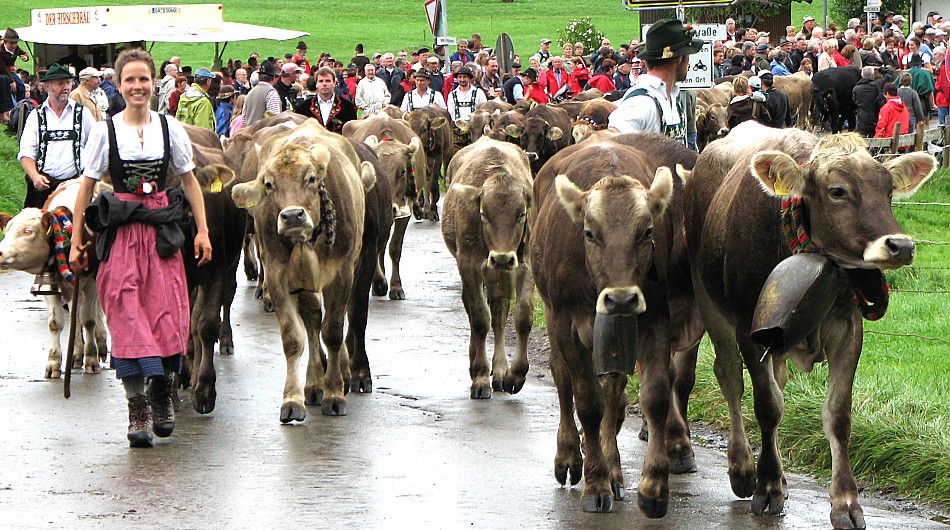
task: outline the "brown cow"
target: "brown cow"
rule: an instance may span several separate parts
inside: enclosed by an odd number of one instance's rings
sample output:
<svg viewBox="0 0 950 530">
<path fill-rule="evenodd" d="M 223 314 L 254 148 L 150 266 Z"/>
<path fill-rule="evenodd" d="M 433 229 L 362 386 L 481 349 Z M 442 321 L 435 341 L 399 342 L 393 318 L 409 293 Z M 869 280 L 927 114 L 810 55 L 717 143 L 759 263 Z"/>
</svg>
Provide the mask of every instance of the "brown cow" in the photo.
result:
<svg viewBox="0 0 950 530">
<path fill-rule="evenodd" d="M 774 77 L 775 88 L 785 94 L 788 99 L 788 113 L 795 118 L 796 125 L 799 129 L 806 130 L 809 128 L 809 118 L 812 105 L 812 101 L 814 90 L 814 86 L 811 80 L 801 71 L 790 76 L 778 76 Z"/>
<path fill-rule="evenodd" d="M 617 105 L 604 99 L 596 99 L 584 103 L 573 123 L 571 134 L 575 143 L 580 143 L 592 133 L 599 130 L 603 130 L 607 128 L 608 118 L 610 113 L 617 108 Z"/>
<path fill-rule="evenodd" d="M 365 120 L 351 121 L 344 125 L 344 135 L 357 141 L 364 142 L 373 148 L 383 172 L 376 177 L 389 179 L 394 221 L 394 229 L 388 249 L 393 268 L 390 283 L 386 285 L 384 252 L 379 254 L 378 261 L 378 272 L 373 283 L 373 294 L 381 297 L 388 292 L 391 300 L 404 300 L 406 296 L 401 282 L 400 265 L 404 239 L 409 220 L 409 208 L 419 208 L 415 202 L 418 192 L 418 186 L 426 180 L 426 162 L 419 138 L 404 120 L 391 118 L 385 114 L 378 113 Z"/>
<path fill-rule="evenodd" d="M 412 129 L 422 141 L 426 158 L 426 172 L 421 185 L 422 191 L 417 202 L 422 206 L 424 218 L 434 221 L 439 221 L 438 208 L 437 204 L 440 197 L 440 181 L 443 175 L 443 168 L 447 166 L 454 153 L 453 123 L 447 111 L 436 107 L 429 106 L 406 113 L 404 117 Z"/>
<path fill-rule="evenodd" d="M 697 106 L 702 105 L 708 107 L 714 105 L 719 105 L 726 107 L 735 95 L 733 87 L 731 83 L 720 83 L 710 88 L 696 89 Z"/>
<path fill-rule="evenodd" d="M 545 317 L 551 345 L 551 367 L 557 388 L 561 412 L 554 475 L 563 485 L 569 476 L 575 485 L 580 479 L 582 465 L 585 482 L 582 508 L 586 511 L 611 511 L 613 499 L 623 499 L 625 489 L 616 437 L 625 416 L 627 375 L 633 372 L 634 359 L 641 367 L 640 405 L 647 422 L 652 426 L 638 491 L 638 505 L 648 517 L 662 517 L 667 512 L 669 500 L 670 447 L 692 454 L 685 426 L 680 426 L 677 436 L 667 435 L 676 409 L 671 399 L 670 356 L 672 348 L 667 279 L 673 262 L 672 248 L 683 232 L 674 230 L 679 212 L 668 208 L 676 187 L 669 167 L 656 167 L 646 154 L 635 148 L 611 142 L 587 143 L 577 146 L 563 162 L 563 171 L 544 197 L 539 193 L 541 174 L 535 184 L 536 196 L 541 197 L 539 215 L 533 226 L 531 249 L 532 268 L 545 308 Z M 595 371 L 591 355 L 598 343 L 609 342 L 609 338 L 594 332 L 598 321 L 613 318 L 631 319 L 640 331 L 627 363 L 601 375 Z M 573 417 L 575 406 L 583 434 L 583 448 Z"/>
<path fill-rule="evenodd" d="M 886 303 L 880 270 L 899 268 L 912 262 L 916 245 L 897 223 L 890 208 L 891 197 L 912 195 L 936 168 L 936 159 L 925 153 L 911 153 L 880 164 L 869 155 L 862 139 L 853 134 L 831 135 L 821 139 L 798 129 L 773 129 L 749 121 L 736 127 L 726 138 L 712 143 L 699 157 L 686 186 L 686 235 L 697 300 L 716 351 L 715 371 L 730 411 L 728 471 L 733 491 L 738 497 L 752 497 L 751 509 L 756 515 L 782 513 L 787 492 L 777 434 L 783 413 L 783 386 L 788 377 L 786 359 L 790 358 L 806 372 L 824 358 L 828 361 L 829 383 L 822 415 L 825 433 L 832 447 L 831 522 L 835 528 L 865 528 L 865 521 L 849 459 L 851 427 L 852 385 L 862 346 L 862 299 Z M 790 241 L 784 237 L 781 197 L 797 199 L 807 225 L 799 225 L 822 255 L 835 262 L 837 289 L 824 317 L 816 314 L 816 328 L 796 330 L 810 336 L 796 344 L 788 344 L 792 351 L 773 351 L 773 362 L 764 362 L 764 348 L 751 340 L 753 315 L 763 286 L 772 270 L 790 255 Z M 757 421 L 761 431 L 761 451 L 756 464 L 742 420 L 743 363 L 751 376 Z M 786 217 L 796 242 L 800 240 L 792 211 Z M 789 290 L 808 285 L 788 285 Z"/>
<path fill-rule="evenodd" d="M 489 100 L 477 106 L 475 110 L 483 110 L 492 113 L 497 110 L 503 113 L 514 109 L 514 105 L 508 103 L 496 98 L 496 99 Z"/>
<path fill-rule="evenodd" d="M 569 133 L 571 125 L 570 119 L 566 111 L 540 104 L 525 115 L 524 127 L 520 138 L 522 147 L 531 162 L 532 171 L 535 175 L 548 159 L 558 151 L 568 146 L 571 140 Z"/>
<path fill-rule="evenodd" d="M 708 106 L 704 104 L 697 104 L 696 113 L 697 147 L 700 152 L 711 142 L 728 134 L 728 115 L 727 108 L 719 104 L 715 104 Z"/>
<path fill-rule="evenodd" d="M 472 399 L 490 399 L 493 390 L 516 394 L 523 387 L 528 369 L 527 345 L 532 323 L 532 298 L 534 287 L 525 254 L 528 241 L 528 215 L 533 210 L 532 191 L 533 183 L 527 157 L 518 147 L 508 143 L 485 138 L 462 149 L 449 165 L 447 179 L 451 184 L 446 193 L 442 224 L 442 234 L 447 247 L 456 260 L 462 281 L 462 297 L 471 328 L 469 350 Z M 517 344 L 513 364 L 509 366 L 505 344 L 505 329 L 513 288 L 516 296 L 515 325 Z M 489 366 L 485 342 L 490 325 L 494 336 L 494 355 Z"/>
<path fill-rule="evenodd" d="M 288 368 L 280 416 L 281 422 L 302 421 L 306 416 L 305 404 L 320 404 L 323 415 L 346 415 L 344 380 L 348 382 L 350 369 L 343 334 L 343 321 L 350 299 L 355 269 L 361 249 L 364 226 L 365 194 L 375 183 L 375 172 L 371 164 L 360 161 L 352 145 L 343 137 L 328 132 L 313 120 L 309 120 L 295 129 L 271 136 L 260 149 L 258 157 L 247 157 L 245 171 L 252 160 L 257 170 L 256 180 L 236 185 L 231 192 L 237 205 L 252 211 L 270 292 L 279 324 Z M 301 385 L 299 364 L 306 344 L 309 353 L 306 387 Z M 327 350 L 326 369 L 321 362 L 321 339 Z"/>
<path fill-rule="evenodd" d="M 512 110 L 500 114 L 493 122 L 492 130 L 486 134 L 494 140 L 503 141 L 520 145 L 520 138 L 523 131 L 524 123 L 524 115 L 517 111 Z"/>
</svg>

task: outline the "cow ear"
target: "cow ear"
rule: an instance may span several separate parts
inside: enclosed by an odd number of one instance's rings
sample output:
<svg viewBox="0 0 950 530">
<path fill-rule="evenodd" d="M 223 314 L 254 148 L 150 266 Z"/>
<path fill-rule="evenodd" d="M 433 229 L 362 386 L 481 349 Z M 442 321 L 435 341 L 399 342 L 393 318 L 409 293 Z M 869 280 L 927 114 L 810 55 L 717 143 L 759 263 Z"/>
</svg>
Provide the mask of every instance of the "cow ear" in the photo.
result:
<svg viewBox="0 0 950 530">
<path fill-rule="evenodd" d="M 420 152 L 421 148 L 421 140 L 417 136 L 413 136 L 408 145 L 411 150 L 411 154 L 415 155 L 416 153 Z"/>
<path fill-rule="evenodd" d="M 648 200 L 652 216 L 656 217 L 662 214 L 665 210 L 672 196 L 673 188 L 673 180 L 671 170 L 666 166 L 657 167 L 652 185 L 648 193 Z"/>
<path fill-rule="evenodd" d="M 377 178 L 377 173 L 373 164 L 367 161 L 363 161 L 361 164 L 360 173 L 361 181 L 365 192 L 370 192 L 375 185 Z"/>
<path fill-rule="evenodd" d="M 309 152 L 311 159 L 311 163 L 318 177 L 322 177 L 326 175 L 328 166 L 330 162 L 330 153 L 326 146 L 320 144 L 316 144 L 310 147 Z"/>
<path fill-rule="evenodd" d="M 407 122 L 409 121 L 410 113 L 411 112 L 405 112 L 401 118 Z"/>
<path fill-rule="evenodd" d="M 451 185 L 450 189 L 454 195 L 458 196 L 460 200 L 473 204 L 479 204 L 481 193 L 481 189 L 473 186 L 456 183 Z"/>
<path fill-rule="evenodd" d="M 379 142 L 378 138 L 374 135 L 370 135 L 363 140 L 364 144 L 368 145 L 368 146 L 372 147 L 376 146 Z"/>
<path fill-rule="evenodd" d="M 909 197 L 916 193 L 924 182 L 928 180 L 938 167 L 936 158 L 928 153 L 920 152 L 913 152 L 890 160 L 884 163 L 884 167 L 891 173 L 894 184 L 894 198 L 901 198 Z"/>
<path fill-rule="evenodd" d="M 519 128 L 516 124 L 510 124 L 505 127 L 504 131 L 506 135 L 512 138 L 519 138 L 521 134 L 521 130 Z"/>
<path fill-rule="evenodd" d="M 5 232 L 8 223 L 12 220 L 13 216 L 3 212 L 0 212 L 0 232 Z"/>
<path fill-rule="evenodd" d="M 467 134 L 469 127 L 469 121 L 459 119 L 454 122 L 455 127 L 458 128 L 461 134 Z"/>
<path fill-rule="evenodd" d="M 487 124 L 486 124 L 483 129 L 483 134 L 486 135 L 490 134 L 491 132 L 491 127 Z"/>
<path fill-rule="evenodd" d="M 437 129 L 442 127 L 448 121 L 443 117 L 438 117 L 433 119 L 430 123 L 430 128 L 433 129 Z"/>
<path fill-rule="evenodd" d="M 233 187 L 231 191 L 232 198 L 236 206 L 243 209 L 252 210 L 260 201 L 263 194 L 263 186 L 256 180 L 250 182 L 238 184 Z"/>
<path fill-rule="evenodd" d="M 587 202 L 588 192 L 581 191 L 566 175 L 561 174 L 556 177 L 555 181 L 555 185 L 559 200 L 573 221 L 578 222 L 583 221 L 583 209 Z"/>
<path fill-rule="evenodd" d="M 548 139 L 554 141 L 558 140 L 563 137 L 563 130 L 560 128 L 555 126 L 550 128 L 546 134 Z"/>
<path fill-rule="evenodd" d="M 501 115 L 501 109 L 495 109 L 493 113 L 492 111 L 491 117 L 496 118 Z"/>
<path fill-rule="evenodd" d="M 48 238 L 53 235 L 53 226 L 55 219 L 53 213 L 48 211 L 44 211 L 41 218 L 41 228 Z"/>
<path fill-rule="evenodd" d="M 791 196 L 800 197 L 804 186 L 803 168 L 790 156 L 780 151 L 763 151 L 753 156 L 751 163 L 751 170 L 764 191 L 771 196 Z"/>
<path fill-rule="evenodd" d="M 219 192 L 234 181 L 235 175 L 231 169 L 221 164 L 210 164 L 203 167 L 194 174 L 203 192 L 208 191 L 215 193 Z"/>
<path fill-rule="evenodd" d="M 579 143 L 587 137 L 591 133 L 591 129 L 589 125 L 585 123 L 580 123 L 573 126 L 571 134 L 575 144 Z"/>
<path fill-rule="evenodd" d="M 692 176 L 692 171 L 687 169 L 680 164 L 676 164 L 675 171 L 677 175 L 684 184 L 690 180 Z"/>
</svg>

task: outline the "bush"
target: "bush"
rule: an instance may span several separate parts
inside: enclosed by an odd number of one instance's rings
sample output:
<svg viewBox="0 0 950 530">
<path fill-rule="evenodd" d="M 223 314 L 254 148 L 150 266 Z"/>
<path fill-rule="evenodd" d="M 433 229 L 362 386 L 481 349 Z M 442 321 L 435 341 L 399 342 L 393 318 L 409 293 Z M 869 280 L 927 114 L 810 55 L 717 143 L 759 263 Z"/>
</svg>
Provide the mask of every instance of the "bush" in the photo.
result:
<svg viewBox="0 0 950 530">
<path fill-rule="evenodd" d="M 556 41 L 559 47 L 569 42 L 575 44 L 579 42 L 584 44 L 585 49 L 590 52 L 598 50 L 604 38 L 604 34 L 596 29 L 589 16 L 581 19 L 570 19 L 566 27 L 557 29 L 557 37 Z"/>
</svg>

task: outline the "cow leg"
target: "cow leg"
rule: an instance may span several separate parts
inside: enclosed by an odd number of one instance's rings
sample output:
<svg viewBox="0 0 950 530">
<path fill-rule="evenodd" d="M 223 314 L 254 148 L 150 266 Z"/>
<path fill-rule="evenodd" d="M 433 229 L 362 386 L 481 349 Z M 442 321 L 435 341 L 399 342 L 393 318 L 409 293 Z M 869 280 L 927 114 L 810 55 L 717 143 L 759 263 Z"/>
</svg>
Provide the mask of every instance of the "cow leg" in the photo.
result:
<svg viewBox="0 0 950 530">
<path fill-rule="evenodd" d="M 219 332 L 219 336 L 218 345 L 220 354 L 225 355 L 233 355 L 234 351 L 233 330 L 231 324 L 231 308 L 237 288 L 236 272 L 237 268 L 237 262 L 235 261 L 232 266 L 228 267 L 220 283 L 222 302 L 221 312 L 222 320 Z"/>
<path fill-rule="evenodd" d="M 349 357 L 343 339 L 344 319 L 352 288 L 352 280 L 354 271 L 345 265 L 341 270 L 336 280 L 324 288 L 325 314 L 320 330 L 321 337 L 327 349 L 327 368 L 325 378 L 325 391 L 321 406 L 322 415 L 333 416 L 342 416 L 347 414 L 344 385 L 344 373 L 349 374 Z M 346 382 L 350 381 L 347 376 Z"/>
<path fill-rule="evenodd" d="M 849 448 L 851 429 L 853 382 L 863 343 L 863 328 L 861 318 L 857 312 L 853 312 L 851 321 L 843 320 L 822 326 L 822 333 L 833 334 L 826 349 L 829 369 L 827 393 L 822 412 L 823 428 L 830 445 L 832 458 L 831 503 L 831 521 L 835 529 L 865 528 L 866 524 L 858 498 L 858 491 L 849 459 Z"/>
<path fill-rule="evenodd" d="M 618 501 L 624 500 L 625 490 L 617 438 L 626 414 L 626 407 L 628 403 L 628 396 L 625 389 L 627 377 L 617 374 L 608 374 L 599 378 L 605 399 L 605 410 L 600 428 L 601 442 L 609 472 L 609 480 L 614 499 Z"/>
<path fill-rule="evenodd" d="M 107 334 L 104 314 L 99 301 L 98 294 L 95 297 L 95 314 L 96 326 L 93 334 L 100 362 L 107 362 L 109 354 Z"/>
<path fill-rule="evenodd" d="M 425 211 L 424 214 L 427 219 L 434 221 L 439 221 L 438 206 L 438 202 L 440 198 L 440 181 L 442 169 L 441 165 L 441 161 L 433 156 L 427 154 L 427 157 L 432 161 L 428 171 L 429 177 Z"/>
<path fill-rule="evenodd" d="M 530 268 L 523 261 L 515 272 L 516 276 L 515 284 L 517 295 L 514 319 L 514 324 L 517 340 L 514 358 L 504 382 L 504 390 L 512 394 L 518 393 L 524 386 L 529 367 L 528 354 L 528 341 L 532 327 L 534 284 Z"/>
<path fill-rule="evenodd" d="M 248 281 L 257 281 L 259 276 L 259 261 L 257 253 L 257 247 L 255 241 L 253 232 L 244 235 L 243 252 L 243 266 L 246 277 Z"/>
<path fill-rule="evenodd" d="M 550 347 L 549 364 L 557 391 L 560 412 L 555 461 L 555 478 L 562 485 L 566 484 L 569 474 L 571 485 L 576 485 L 582 477 L 583 459 L 580 448 L 580 438 L 574 418 L 574 404 L 570 372 L 560 348 L 561 341 L 570 340 L 554 334 L 565 331 L 561 327 L 556 324 L 558 318 L 569 320 L 569 316 L 557 315 L 545 304 L 545 315 Z"/>
<path fill-rule="evenodd" d="M 667 513 L 669 504 L 669 460 L 666 436 L 666 429 L 668 417 L 672 404 L 672 388 L 670 360 L 671 345 L 669 341 L 668 323 L 661 323 L 654 317 L 656 324 L 640 342 L 638 357 L 642 370 L 639 393 L 640 405 L 645 420 L 649 426 L 650 434 L 638 489 L 638 506 L 645 515 L 652 518 L 662 517 Z"/>
<path fill-rule="evenodd" d="M 668 416 L 666 427 L 667 437 L 667 453 L 670 459 L 670 473 L 677 474 L 691 473 L 697 471 L 693 449 L 691 444 L 689 426 L 687 420 L 687 414 L 688 400 L 695 383 L 695 373 L 699 347 L 699 343 L 685 351 L 674 352 L 672 357 L 673 379 L 673 389 L 670 412 Z"/>
<path fill-rule="evenodd" d="M 484 276 L 481 264 L 472 264 L 459 262 L 459 270 L 462 281 L 462 298 L 464 307 L 468 317 L 470 328 L 469 358 L 470 362 L 470 375 L 472 382 L 470 395 L 471 399 L 491 399 L 492 387 L 490 381 L 490 368 L 487 356 L 486 345 L 487 335 L 491 317 L 489 307 L 483 292 Z"/>
<path fill-rule="evenodd" d="M 43 296 L 47 304 L 48 316 L 48 326 L 50 333 L 51 344 L 46 367 L 44 377 L 48 379 L 58 379 L 62 375 L 61 370 L 62 362 L 61 333 L 66 323 L 68 316 L 67 310 L 64 307 L 64 301 L 60 295 Z"/>
<path fill-rule="evenodd" d="M 298 296 L 289 294 L 286 290 L 277 289 L 273 293 L 273 300 L 280 329 L 281 340 L 286 362 L 286 373 L 280 417 L 281 423 L 288 423 L 292 421 L 303 421 L 306 417 L 306 410 L 304 398 L 304 390 L 300 370 L 300 363 L 307 337 L 307 330 L 303 320 L 298 310 Z M 280 274 L 279 266 L 265 267 L 265 274 Z"/>
<path fill-rule="evenodd" d="M 310 406 L 321 405 L 323 400 L 327 359 L 320 340 L 320 328 L 323 316 L 323 311 L 319 296 L 300 295 L 300 316 L 303 320 L 306 331 L 308 346 L 308 363 L 304 390 L 305 396 L 305 405 Z"/>
<path fill-rule="evenodd" d="M 393 235 L 389 243 L 389 254 L 392 264 L 392 272 L 389 285 L 389 298 L 392 300 L 405 300 L 406 296 L 401 283 L 400 266 L 405 234 L 409 221 L 409 217 L 394 219 Z"/>
<path fill-rule="evenodd" d="M 201 414 L 208 414 L 214 410 L 216 398 L 216 375 L 214 367 L 214 346 L 217 341 L 221 327 L 220 311 L 222 306 L 223 278 L 215 278 L 202 281 L 193 312 L 192 326 L 195 327 L 195 342 L 196 362 L 193 367 L 196 372 L 191 376 L 195 383 L 192 390 L 194 410 Z"/>
<path fill-rule="evenodd" d="M 750 335 L 751 331 L 744 325 L 737 329 L 737 341 L 752 382 L 755 416 L 761 432 L 761 449 L 756 467 L 757 479 L 751 505 L 752 512 L 757 515 L 778 515 L 784 511 L 785 483 L 777 433 L 784 411 L 784 401 L 782 392 L 774 376 L 771 362 L 760 362 L 761 353 L 751 340 Z"/>
<path fill-rule="evenodd" d="M 372 392 L 372 376 L 365 345 L 365 336 L 368 314 L 369 294 L 378 263 L 375 241 L 365 242 L 357 268 L 347 314 L 349 324 L 346 339 L 346 343 L 349 354 L 348 364 L 351 374 L 346 380 L 349 388 L 357 392 L 366 393 Z"/>
<path fill-rule="evenodd" d="M 487 295 L 490 312 L 490 321 L 493 334 L 492 379 L 492 392 L 499 392 L 504 390 L 504 381 L 508 377 L 509 365 L 506 349 L 506 329 L 507 319 L 510 307 L 512 275 L 507 271 L 499 271 L 488 268 L 484 271 Z"/>
<path fill-rule="evenodd" d="M 70 330 L 70 334 L 79 332 L 81 337 L 85 331 L 85 336 L 83 347 L 84 356 L 83 360 L 84 370 L 86 374 L 97 374 L 101 372 L 98 351 L 95 337 L 98 312 L 96 286 L 90 277 L 81 282 L 79 308 L 72 308 L 79 311 L 78 318 L 83 330 Z"/>
</svg>

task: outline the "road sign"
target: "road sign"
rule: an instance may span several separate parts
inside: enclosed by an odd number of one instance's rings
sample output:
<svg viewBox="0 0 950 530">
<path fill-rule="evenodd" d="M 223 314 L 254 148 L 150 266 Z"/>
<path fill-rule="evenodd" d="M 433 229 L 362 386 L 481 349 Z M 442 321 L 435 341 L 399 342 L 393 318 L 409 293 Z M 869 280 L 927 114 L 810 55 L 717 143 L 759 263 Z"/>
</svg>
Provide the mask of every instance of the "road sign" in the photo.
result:
<svg viewBox="0 0 950 530">
<path fill-rule="evenodd" d="M 700 51 L 690 56 L 687 78 L 676 84 L 681 88 L 708 88 L 714 85 L 713 40 L 725 40 L 725 25 L 699 24 L 694 26 L 697 38 L 701 38 L 706 42 Z M 650 26 L 646 24 L 641 27 L 641 35 L 645 37 Z M 711 37 L 705 37 L 700 35 L 711 35 Z"/>
<path fill-rule="evenodd" d="M 880 12 L 880 6 L 873 6 L 868 5 L 864 6 L 863 11 L 866 13 L 875 13 Z"/>
<path fill-rule="evenodd" d="M 507 33 L 502 32 L 499 36 L 496 42 L 495 53 L 498 60 L 500 72 L 505 73 L 510 72 L 515 56 L 513 44 L 510 37 Z"/>
<path fill-rule="evenodd" d="M 866 0 L 866 5 L 869 6 L 875 6 L 879 7 L 883 4 L 881 4 L 881 0 Z"/>
<path fill-rule="evenodd" d="M 624 7 L 628 10 L 654 9 L 663 8 L 675 8 L 680 6 L 685 7 L 706 7 L 712 4 L 725 4 L 732 3 L 733 0 L 624 0 Z"/>
<path fill-rule="evenodd" d="M 427 0 L 424 5 L 431 32 L 434 36 L 436 33 L 436 27 L 438 15 L 438 0 Z"/>
</svg>

